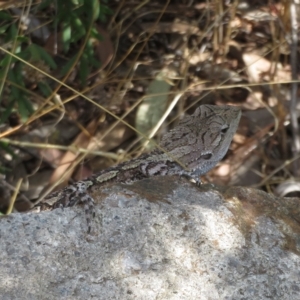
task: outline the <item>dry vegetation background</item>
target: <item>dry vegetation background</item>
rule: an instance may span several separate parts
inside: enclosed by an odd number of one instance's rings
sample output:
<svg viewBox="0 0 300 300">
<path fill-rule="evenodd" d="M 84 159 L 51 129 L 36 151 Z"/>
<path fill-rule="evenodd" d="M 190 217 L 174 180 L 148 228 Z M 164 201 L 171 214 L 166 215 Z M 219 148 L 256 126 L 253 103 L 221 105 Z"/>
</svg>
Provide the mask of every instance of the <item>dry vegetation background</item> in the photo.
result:
<svg viewBox="0 0 300 300">
<path fill-rule="evenodd" d="M 131 159 L 151 149 L 163 133 L 171 128 L 187 113 L 191 113 L 199 104 L 234 105 L 242 108 L 243 116 L 230 150 L 222 163 L 203 179 L 217 184 L 255 186 L 279 195 L 294 195 L 299 191 L 297 159 L 299 158 L 298 105 L 299 50 L 298 43 L 299 5 L 289 1 L 199 1 L 187 0 L 151 1 L 147 0 L 99 1 L 92 0 L 42 1 L 0 1 L 0 158 L 0 209 L 3 213 L 28 210 L 36 200 L 54 188 L 89 176 L 93 173 L 125 160 Z M 154 138 L 150 144 L 145 137 Z"/>
</svg>

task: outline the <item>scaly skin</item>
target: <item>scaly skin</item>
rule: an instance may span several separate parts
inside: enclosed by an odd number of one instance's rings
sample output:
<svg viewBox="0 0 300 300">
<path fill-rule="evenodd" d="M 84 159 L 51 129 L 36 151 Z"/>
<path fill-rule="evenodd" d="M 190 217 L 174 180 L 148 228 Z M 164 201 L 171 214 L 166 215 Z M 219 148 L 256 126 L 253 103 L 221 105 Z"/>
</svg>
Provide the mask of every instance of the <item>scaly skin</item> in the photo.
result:
<svg viewBox="0 0 300 300">
<path fill-rule="evenodd" d="M 177 126 L 162 137 L 160 144 L 160 148 L 137 158 L 102 171 L 94 175 L 89 178 L 75 183 L 57 192 L 50 194 L 45 200 L 38 204 L 41 210 L 54 209 L 60 207 L 68 207 L 76 205 L 78 203 L 83 203 L 88 226 L 88 231 L 90 231 L 92 218 L 95 214 L 94 203 L 94 199 L 89 195 L 89 191 L 95 187 L 100 188 L 110 182 L 123 183 L 127 183 L 158 175 L 162 176 L 167 175 L 183 175 L 193 179 L 200 184 L 200 176 L 206 173 L 216 165 L 226 154 L 239 123 L 241 112 L 239 108 L 230 106 L 201 105 L 195 110 L 194 114 L 185 117 Z M 54 199 L 51 204 L 47 203 L 49 198 Z"/>
</svg>

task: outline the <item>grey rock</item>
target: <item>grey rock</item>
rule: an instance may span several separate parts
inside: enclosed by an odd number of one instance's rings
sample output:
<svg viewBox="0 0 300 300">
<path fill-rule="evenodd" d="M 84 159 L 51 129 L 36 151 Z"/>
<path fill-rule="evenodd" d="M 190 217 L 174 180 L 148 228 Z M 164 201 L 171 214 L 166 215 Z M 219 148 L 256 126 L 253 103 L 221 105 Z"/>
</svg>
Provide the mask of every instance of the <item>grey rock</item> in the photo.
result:
<svg viewBox="0 0 300 300">
<path fill-rule="evenodd" d="M 157 177 L 151 179 L 143 180 L 130 185 L 115 185 L 93 195 L 98 202 L 96 206 L 97 213 L 90 236 L 86 231 L 85 213 L 80 206 L 39 213 L 14 214 L 0 219 L 0 283 L 1 299 L 162 299 L 284 299 L 293 300 L 300 299 L 300 268 L 297 212 L 280 199 L 259 191 L 243 188 L 222 189 L 199 187 L 176 177 Z M 299 207 L 300 200 L 295 199 L 292 204 Z"/>
</svg>

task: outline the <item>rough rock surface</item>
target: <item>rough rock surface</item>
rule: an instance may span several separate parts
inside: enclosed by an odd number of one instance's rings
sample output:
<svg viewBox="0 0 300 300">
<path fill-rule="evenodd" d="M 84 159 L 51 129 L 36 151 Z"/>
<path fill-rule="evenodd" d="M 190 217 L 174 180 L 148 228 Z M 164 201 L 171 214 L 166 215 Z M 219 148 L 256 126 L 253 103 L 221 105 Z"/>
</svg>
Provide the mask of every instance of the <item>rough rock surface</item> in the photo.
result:
<svg viewBox="0 0 300 300">
<path fill-rule="evenodd" d="M 241 188 L 222 189 L 199 187 L 176 177 L 159 177 L 125 185 L 115 185 L 98 192 L 97 214 L 91 236 L 87 234 L 85 216 L 80 206 L 63 210 L 58 209 L 52 212 L 16 214 L 0 219 L 0 283 L 1 299 L 159 299 L 281 299 L 296 300 L 300 299 L 300 260 L 299 256 L 300 242 L 299 210 L 300 199 L 281 199 L 253 189 Z"/>
</svg>

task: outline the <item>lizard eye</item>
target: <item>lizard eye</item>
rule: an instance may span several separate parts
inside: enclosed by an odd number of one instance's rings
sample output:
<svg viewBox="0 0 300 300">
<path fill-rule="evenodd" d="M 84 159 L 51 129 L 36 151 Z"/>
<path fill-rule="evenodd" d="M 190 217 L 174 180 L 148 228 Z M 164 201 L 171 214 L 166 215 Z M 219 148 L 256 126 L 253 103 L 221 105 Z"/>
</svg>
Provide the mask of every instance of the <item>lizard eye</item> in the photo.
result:
<svg viewBox="0 0 300 300">
<path fill-rule="evenodd" d="M 212 156 L 212 154 L 210 153 L 208 153 L 203 155 L 199 158 L 201 158 L 205 160 L 209 160 Z"/>
</svg>

